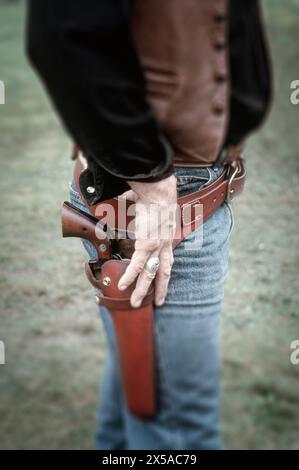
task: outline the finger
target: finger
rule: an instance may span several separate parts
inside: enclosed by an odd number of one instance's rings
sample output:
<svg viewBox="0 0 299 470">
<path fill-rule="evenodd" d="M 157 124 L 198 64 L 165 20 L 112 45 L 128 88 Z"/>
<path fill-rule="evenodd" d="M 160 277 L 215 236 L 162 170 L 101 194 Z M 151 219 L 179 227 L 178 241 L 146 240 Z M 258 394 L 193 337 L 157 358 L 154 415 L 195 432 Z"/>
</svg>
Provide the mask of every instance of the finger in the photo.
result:
<svg viewBox="0 0 299 470">
<path fill-rule="evenodd" d="M 145 268 L 140 274 L 138 277 L 137 281 L 136 286 L 131 296 L 131 305 L 134 307 L 139 307 L 141 304 L 144 298 L 148 292 L 150 286 L 155 277 L 155 273 L 149 273 Z M 150 258 L 153 257 L 159 257 L 159 252 L 157 251 L 150 254 Z"/>
<path fill-rule="evenodd" d="M 163 247 L 160 253 L 159 260 L 160 258 L 160 266 L 157 272 L 155 283 L 155 305 L 160 306 L 164 304 L 165 298 L 167 294 L 168 285 L 170 280 L 172 266 L 173 264 L 173 254 L 172 245 L 168 244 Z"/>
<path fill-rule="evenodd" d="M 118 287 L 120 290 L 124 290 L 134 282 L 136 278 L 142 271 L 148 258 L 149 254 L 146 250 L 135 250 L 132 256 L 130 263 L 122 277 L 119 279 Z"/>
<path fill-rule="evenodd" d="M 140 240 L 136 239 L 135 244 L 135 250 L 130 262 L 124 274 L 119 281 L 118 286 L 119 290 L 123 290 L 133 283 L 136 278 L 142 271 L 146 262 L 152 253 L 160 250 L 160 240 Z"/>
</svg>

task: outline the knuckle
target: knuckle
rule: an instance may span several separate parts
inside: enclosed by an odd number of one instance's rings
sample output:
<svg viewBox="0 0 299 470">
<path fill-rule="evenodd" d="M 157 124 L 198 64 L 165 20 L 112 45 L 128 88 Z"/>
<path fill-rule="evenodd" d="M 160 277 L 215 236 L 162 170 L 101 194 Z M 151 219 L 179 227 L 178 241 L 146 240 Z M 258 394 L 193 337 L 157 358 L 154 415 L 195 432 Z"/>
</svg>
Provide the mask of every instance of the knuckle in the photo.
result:
<svg viewBox="0 0 299 470">
<path fill-rule="evenodd" d="M 147 284 L 140 286 L 140 287 L 138 292 L 140 296 L 144 297 L 146 294 L 148 290 L 148 285 Z"/>
<path fill-rule="evenodd" d="M 144 250 L 145 248 L 145 244 L 146 240 L 142 239 L 138 239 L 138 237 L 135 242 L 135 251 L 136 255 L 137 253 L 141 255 L 141 254 Z"/>
<path fill-rule="evenodd" d="M 148 284 L 144 283 L 143 283 L 139 285 L 137 289 L 136 287 L 136 295 L 139 297 L 144 297 L 146 294 L 148 290 Z"/>
<path fill-rule="evenodd" d="M 170 266 L 168 267 L 164 267 L 161 271 L 161 277 L 165 279 L 166 277 L 166 279 L 170 277 L 171 272 L 171 268 Z"/>
<path fill-rule="evenodd" d="M 146 271 L 144 271 L 144 275 L 146 279 L 146 280 L 149 284 L 155 277 L 155 274 L 154 273 L 150 273 Z"/>
<path fill-rule="evenodd" d="M 171 267 L 172 267 L 174 263 L 174 258 L 172 254 L 169 259 L 170 268 Z"/>
<path fill-rule="evenodd" d="M 133 266 L 133 269 L 135 273 L 140 274 L 142 272 L 144 265 L 144 263 L 140 260 L 139 260 L 135 262 Z"/>
<path fill-rule="evenodd" d="M 160 241 L 157 239 L 150 239 L 146 241 L 146 247 L 149 251 L 153 251 L 159 248 L 160 244 Z"/>
</svg>

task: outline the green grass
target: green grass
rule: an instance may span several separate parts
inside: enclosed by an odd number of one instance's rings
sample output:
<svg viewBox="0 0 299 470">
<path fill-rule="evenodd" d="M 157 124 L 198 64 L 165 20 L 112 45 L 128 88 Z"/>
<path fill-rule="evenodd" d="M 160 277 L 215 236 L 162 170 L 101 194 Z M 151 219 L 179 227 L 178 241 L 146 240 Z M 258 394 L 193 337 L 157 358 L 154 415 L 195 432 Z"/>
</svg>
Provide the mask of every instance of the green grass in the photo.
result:
<svg viewBox="0 0 299 470">
<path fill-rule="evenodd" d="M 71 177 L 72 165 L 68 158 L 69 142 L 48 103 L 40 84 L 26 62 L 23 51 L 23 31 L 24 17 L 23 2 L 0 2 L 0 79 L 6 83 L 6 104 L 0 107 L 1 209 L 0 240 L 0 339 L 5 341 L 7 365 L 0 367 L 0 449 L 55 449 L 85 449 L 93 446 L 98 383 L 104 359 L 106 345 L 102 328 L 90 296 L 90 289 L 82 273 L 83 252 L 77 240 L 62 240 L 60 232 L 60 204 L 67 196 L 67 184 Z M 223 426 L 224 442 L 228 448 L 269 449 L 299 449 L 299 368 L 290 364 L 290 341 L 299 339 L 298 232 L 299 201 L 298 150 L 298 107 L 290 104 L 290 81 L 299 78 L 298 44 L 299 40 L 299 1 L 266 0 L 265 5 L 275 69 L 275 100 L 270 116 L 263 130 L 251 140 L 247 150 L 248 181 L 245 193 L 234 205 L 236 223 L 231 242 L 230 272 L 226 286 L 226 295 L 222 321 L 223 383 Z"/>
</svg>

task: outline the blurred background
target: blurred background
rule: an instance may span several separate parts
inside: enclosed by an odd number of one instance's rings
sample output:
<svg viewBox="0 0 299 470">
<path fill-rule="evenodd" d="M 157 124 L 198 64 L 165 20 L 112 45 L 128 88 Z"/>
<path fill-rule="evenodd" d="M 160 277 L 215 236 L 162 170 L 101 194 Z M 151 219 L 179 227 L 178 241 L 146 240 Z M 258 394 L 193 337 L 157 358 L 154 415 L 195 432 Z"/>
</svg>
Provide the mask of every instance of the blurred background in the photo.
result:
<svg viewBox="0 0 299 470">
<path fill-rule="evenodd" d="M 104 334 L 83 268 L 84 253 L 78 240 L 61 238 L 60 209 L 62 201 L 68 198 L 68 183 L 71 178 L 70 143 L 52 110 L 41 86 L 25 59 L 23 42 L 25 9 L 25 0 L 0 0 L 0 78 L 6 86 L 6 103 L 0 106 L 1 209 L 0 228 L 0 339 L 5 343 L 6 365 L 0 365 L 0 449 L 93 449 L 99 384 L 106 348 Z M 299 339 L 299 286 L 298 279 L 299 257 L 299 180 L 298 163 L 299 107 L 290 103 L 290 83 L 299 78 L 299 0 L 263 0 L 273 60 L 275 83 L 275 97 L 270 116 L 259 134 L 251 138 L 246 152 L 248 175 L 246 191 L 234 204 L 235 226 L 231 239 L 230 273 L 226 283 L 226 294 L 222 319 L 222 345 L 223 435 L 225 446 L 230 449 L 299 449 L 299 366 L 290 363 L 290 342 Z"/>
</svg>

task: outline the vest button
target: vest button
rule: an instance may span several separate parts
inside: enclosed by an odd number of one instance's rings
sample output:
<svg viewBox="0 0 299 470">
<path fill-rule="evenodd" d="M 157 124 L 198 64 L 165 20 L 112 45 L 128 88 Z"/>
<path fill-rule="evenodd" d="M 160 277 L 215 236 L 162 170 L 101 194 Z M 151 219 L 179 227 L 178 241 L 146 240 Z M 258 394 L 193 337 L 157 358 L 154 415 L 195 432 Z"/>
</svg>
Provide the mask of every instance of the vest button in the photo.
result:
<svg viewBox="0 0 299 470">
<path fill-rule="evenodd" d="M 224 113 L 224 105 L 219 101 L 215 101 L 212 106 L 212 110 L 215 115 L 220 115 Z"/>
<path fill-rule="evenodd" d="M 226 17 L 225 12 L 221 11 L 217 11 L 219 12 L 215 12 L 214 16 L 214 20 L 217 22 L 222 22 L 226 20 Z"/>
<path fill-rule="evenodd" d="M 215 115 L 219 115 L 223 114 L 224 110 L 222 107 L 218 106 L 214 106 L 213 108 L 213 112 Z"/>
<path fill-rule="evenodd" d="M 214 43 L 214 49 L 218 51 L 221 51 L 225 49 L 225 42 L 224 42 L 221 40 L 216 40 Z"/>
<path fill-rule="evenodd" d="M 216 82 L 220 84 L 225 82 L 226 81 L 226 77 L 225 73 L 220 72 L 216 72 L 215 76 L 214 78 Z"/>
</svg>

